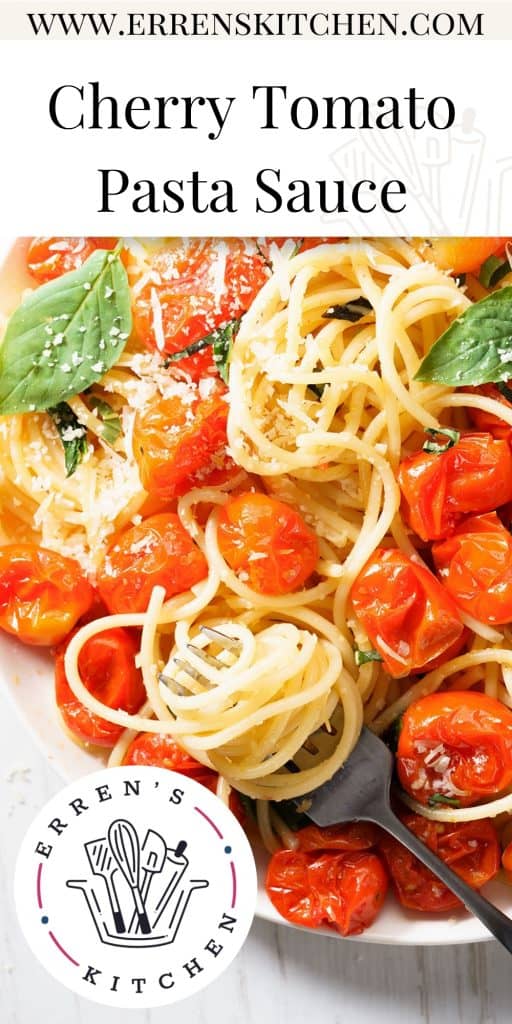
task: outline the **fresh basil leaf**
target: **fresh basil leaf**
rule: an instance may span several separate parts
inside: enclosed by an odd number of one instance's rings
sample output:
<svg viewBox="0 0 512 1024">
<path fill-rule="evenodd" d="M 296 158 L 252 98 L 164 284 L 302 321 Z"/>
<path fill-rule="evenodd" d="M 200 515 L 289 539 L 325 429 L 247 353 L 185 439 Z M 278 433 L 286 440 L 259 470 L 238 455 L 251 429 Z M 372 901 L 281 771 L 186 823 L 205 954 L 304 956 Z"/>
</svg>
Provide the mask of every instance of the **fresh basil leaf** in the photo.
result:
<svg viewBox="0 0 512 1024">
<path fill-rule="evenodd" d="M 367 650 L 363 650 L 356 648 L 355 651 L 355 662 L 358 667 L 370 662 L 382 662 L 382 657 L 379 652 L 373 649 Z"/>
<path fill-rule="evenodd" d="M 48 410 L 54 422 L 63 445 L 66 474 L 68 478 L 74 473 L 85 455 L 88 447 L 85 426 L 81 424 L 74 412 L 68 404 L 63 402 Z"/>
<path fill-rule="evenodd" d="M 217 328 L 208 335 L 177 352 L 171 354 L 166 357 L 164 365 L 166 367 L 187 357 L 195 354 L 210 346 L 213 348 L 213 360 L 218 371 L 223 380 L 228 384 L 229 364 L 232 345 L 241 323 L 241 318 L 230 320 L 224 325 Z"/>
<path fill-rule="evenodd" d="M 435 454 L 441 454 L 447 451 L 460 441 L 460 433 L 456 430 L 448 428 L 425 428 L 425 432 L 429 435 L 432 440 L 427 440 L 423 446 L 423 451 Z M 446 437 L 445 441 L 441 443 L 434 439 L 439 436 Z"/>
<path fill-rule="evenodd" d="M 479 280 L 483 287 L 488 288 L 495 286 L 504 277 L 512 270 L 508 259 L 502 259 L 492 254 L 482 265 L 480 269 Z"/>
<path fill-rule="evenodd" d="M 110 445 L 114 445 L 120 434 L 122 429 L 121 420 L 119 416 L 105 400 L 94 397 L 90 400 L 91 408 L 97 411 L 99 417 L 103 423 L 101 435 L 104 441 Z"/>
<path fill-rule="evenodd" d="M 362 296 L 361 297 L 346 304 L 342 305 L 334 305 L 330 307 L 322 314 L 322 318 L 329 319 L 336 319 L 348 321 L 354 323 L 358 321 L 368 314 L 373 308 L 370 302 Z"/>
<path fill-rule="evenodd" d="M 440 383 L 451 386 L 476 386 L 481 384 L 510 380 L 512 367 L 512 286 L 506 286 L 486 297 L 468 308 L 439 338 L 421 364 L 414 378 L 420 381 Z"/>
<path fill-rule="evenodd" d="M 400 735 L 403 725 L 403 713 L 395 718 L 384 734 L 383 738 L 386 744 L 395 755 L 397 751 Z"/>
<path fill-rule="evenodd" d="M 7 414 L 46 410 L 81 392 L 100 379 L 119 358 L 131 331 L 131 303 L 127 274 L 118 253 L 96 250 L 81 267 L 41 286 L 30 294 L 10 318 L 0 350 L 0 414 Z"/>
<path fill-rule="evenodd" d="M 432 807 L 436 807 L 438 805 L 445 805 L 450 806 L 454 808 L 460 808 L 460 799 L 450 797 L 443 794 L 438 793 L 430 796 L 428 800 L 428 806 Z"/>
</svg>

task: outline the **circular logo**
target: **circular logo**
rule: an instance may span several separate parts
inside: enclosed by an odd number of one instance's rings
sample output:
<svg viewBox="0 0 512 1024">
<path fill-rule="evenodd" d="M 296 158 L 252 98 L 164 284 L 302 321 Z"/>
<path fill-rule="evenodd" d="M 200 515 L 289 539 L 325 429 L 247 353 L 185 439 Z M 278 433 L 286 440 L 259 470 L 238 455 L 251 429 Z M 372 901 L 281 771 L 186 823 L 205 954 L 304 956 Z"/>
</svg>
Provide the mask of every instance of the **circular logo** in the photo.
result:
<svg viewBox="0 0 512 1024">
<path fill-rule="evenodd" d="M 76 993 L 103 1004 L 125 1008 L 146 1008 L 171 1004 L 199 991 L 221 974 L 240 950 L 252 923 L 256 899 L 256 872 L 252 850 L 241 827 L 229 809 L 202 785 L 182 775 L 160 768 L 129 766 L 94 772 L 64 789 L 40 811 L 23 840 L 15 873 L 15 900 L 21 926 L 32 951 L 54 977 Z"/>
</svg>

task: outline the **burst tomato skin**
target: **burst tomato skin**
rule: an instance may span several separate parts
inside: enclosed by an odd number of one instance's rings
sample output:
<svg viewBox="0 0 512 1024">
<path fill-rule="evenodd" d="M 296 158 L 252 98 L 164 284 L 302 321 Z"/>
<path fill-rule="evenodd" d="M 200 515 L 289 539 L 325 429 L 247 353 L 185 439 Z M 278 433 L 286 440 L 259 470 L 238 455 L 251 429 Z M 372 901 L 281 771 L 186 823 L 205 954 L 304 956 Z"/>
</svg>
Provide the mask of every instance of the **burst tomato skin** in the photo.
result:
<svg viewBox="0 0 512 1024">
<path fill-rule="evenodd" d="M 154 587 L 158 585 L 164 587 L 167 598 L 187 590 L 207 576 L 208 566 L 205 557 L 182 526 L 176 513 L 162 513 L 150 517 L 137 526 L 131 527 L 113 538 L 98 572 L 97 586 L 102 599 L 111 613 L 142 612 L 146 610 Z"/>
<path fill-rule="evenodd" d="M 51 646 L 60 643 L 92 605 L 94 597 L 94 591 L 75 560 L 34 544 L 11 544 L 0 548 L 0 628 L 31 645 Z"/>
<path fill-rule="evenodd" d="M 161 767 L 188 776 L 208 788 L 211 792 L 216 793 L 218 774 L 213 770 L 203 765 L 186 752 L 170 735 L 147 732 L 139 734 L 132 742 L 125 753 L 123 764 L 128 765 Z M 231 810 L 243 825 L 245 818 L 244 810 L 237 793 L 232 789 L 229 799 L 229 805 Z"/>
<path fill-rule="evenodd" d="M 270 274 L 263 257 L 239 239 L 219 240 L 194 240 L 178 248 L 157 252 L 148 260 L 154 278 L 138 292 L 133 305 L 134 329 L 140 340 L 151 350 L 156 349 L 159 332 L 155 330 L 155 307 L 161 320 L 164 339 L 164 349 L 167 354 L 173 354 L 182 350 L 228 322 L 238 318 L 247 310 Z M 211 347 L 174 363 L 196 381 L 206 375 L 216 373 Z M 223 273 L 222 280 L 218 281 L 219 268 Z"/>
<path fill-rule="evenodd" d="M 496 875 L 500 865 L 500 850 L 497 831 L 489 818 L 473 822 L 443 823 L 430 821 L 412 812 L 399 811 L 399 817 L 407 827 L 474 889 L 479 889 Z M 383 834 L 379 846 L 389 870 L 394 890 L 401 904 L 408 909 L 421 912 L 440 913 L 462 907 L 461 902 L 436 876 L 399 842 L 388 834 Z"/>
<path fill-rule="evenodd" d="M 224 388 L 218 388 L 209 397 L 201 399 L 197 391 L 190 390 L 170 398 L 158 398 L 136 415 L 133 434 L 133 448 L 144 489 L 154 498 L 170 501 L 195 487 L 217 486 L 239 471 L 226 451 L 227 440 L 226 429 L 228 410 Z"/>
<path fill-rule="evenodd" d="M 273 854 L 268 867 L 266 881 L 266 891 L 271 901 L 280 914 L 289 922 L 311 928 L 327 925 L 345 936 L 359 934 L 373 923 L 383 904 L 388 886 L 388 875 L 378 855 L 369 852 L 315 853 L 283 850 Z"/>
<path fill-rule="evenodd" d="M 94 251 L 99 248 L 111 250 L 117 244 L 117 238 L 93 238 L 79 237 L 67 238 L 37 237 L 32 239 L 27 254 L 27 267 L 32 276 L 42 283 L 55 279 L 68 272 L 79 269 Z"/>
<path fill-rule="evenodd" d="M 146 693 L 140 670 L 135 667 L 135 659 L 138 652 L 138 644 L 129 632 L 121 628 L 115 628 L 96 634 L 85 643 L 79 655 L 78 668 L 82 681 L 90 693 L 108 707 L 133 714 L 137 712 L 146 699 Z M 100 717 L 83 705 L 74 694 L 67 680 L 64 664 L 66 644 L 58 650 L 55 665 L 55 685 L 56 701 L 66 726 L 80 741 L 108 748 L 113 747 L 123 732 L 123 728 Z"/>
<path fill-rule="evenodd" d="M 468 409 L 470 419 L 477 431 L 487 432 L 495 438 L 510 441 L 512 434 L 512 427 L 498 416 L 484 410 L 473 408 Z M 470 393 L 493 399 L 505 408 L 512 412 L 512 403 L 503 395 L 495 384 L 484 384 L 474 388 L 468 389 Z M 507 381 L 507 387 L 512 390 L 512 381 Z"/>
<path fill-rule="evenodd" d="M 420 803 L 426 804 L 434 798 L 445 797 L 458 800 L 461 806 L 469 806 L 487 796 L 494 796 L 512 784 L 512 712 L 499 701 L 484 694 L 470 691 L 453 691 L 428 695 L 415 702 L 404 712 L 397 750 L 397 772 L 402 787 Z"/>
<path fill-rule="evenodd" d="M 368 822 L 355 822 L 347 824 L 323 827 L 311 824 L 295 832 L 295 838 L 297 842 L 297 849 L 303 852 L 324 851 L 336 851 L 351 852 L 367 850 L 377 845 L 379 833 L 377 827 Z"/>
<path fill-rule="evenodd" d="M 302 587 L 315 568 L 318 560 L 318 538 L 295 510 L 281 501 L 263 494 L 247 492 L 230 499 L 220 510 L 218 522 L 218 544 L 223 557 L 234 572 L 241 573 L 251 587 L 260 594 L 273 595 L 287 594 Z"/>
<path fill-rule="evenodd" d="M 464 628 L 454 601 L 430 571 L 414 562 L 400 550 L 377 548 L 353 584 L 350 597 L 356 614 L 374 647 L 381 655 L 387 671 L 396 678 L 431 667 L 435 660 L 453 650 L 456 645 L 463 640 Z"/>
<path fill-rule="evenodd" d="M 506 845 L 506 846 L 502 854 L 502 866 L 507 872 L 512 873 L 512 841 Z"/>
<path fill-rule="evenodd" d="M 418 240 L 417 247 L 423 259 L 433 262 L 439 267 L 454 274 L 468 273 L 478 270 L 488 257 L 503 250 L 508 239 L 500 237 L 434 237 L 426 239 Z"/>
<path fill-rule="evenodd" d="M 505 440 L 493 438 L 491 434 L 465 433 L 453 447 L 438 455 L 421 451 L 406 458 L 400 465 L 398 478 L 402 493 L 405 516 L 415 533 L 425 541 L 443 539 L 451 534 L 459 521 L 467 514 L 491 512 L 512 499 L 512 452 Z"/>
<path fill-rule="evenodd" d="M 450 538 L 433 544 L 432 552 L 435 564 L 443 584 L 463 611 L 481 621 L 492 625 L 508 623 L 512 618 L 512 537 L 496 514 L 496 512 L 470 517 L 458 525 Z"/>
</svg>

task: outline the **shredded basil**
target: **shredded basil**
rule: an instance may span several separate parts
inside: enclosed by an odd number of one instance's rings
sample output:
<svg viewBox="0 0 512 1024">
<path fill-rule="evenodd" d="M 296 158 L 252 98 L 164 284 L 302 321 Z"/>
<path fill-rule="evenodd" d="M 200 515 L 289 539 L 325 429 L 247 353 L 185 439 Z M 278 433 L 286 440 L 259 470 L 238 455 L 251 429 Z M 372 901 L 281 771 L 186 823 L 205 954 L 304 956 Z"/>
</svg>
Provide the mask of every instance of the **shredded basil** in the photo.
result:
<svg viewBox="0 0 512 1024">
<path fill-rule="evenodd" d="M 362 650 L 358 648 L 355 648 L 355 662 L 358 667 L 370 662 L 382 662 L 382 657 L 379 652 L 373 649 L 367 650 Z"/>
<path fill-rule="evenodd" d="M 101 435 L 104 441 L 108 444 L 113 446 L 117 440 L 122 430 L 121 421 L 119 416 L 105 400 L 94 397 L 90 400 L 90 407 L 96 411 L 103 424 Z"/>
<path fill-rule="evenodd" d="M 456 430 L 448 428 L 426 428 L 425 432 L 433 439 L 439 436 L 447 438 L 442 444 L 434 440 L 428 440 L 423 444 L 423 451 L 435 454 L 441 454 L 447 451 L 452 447 L 457 444 L 460 439 L 460 433 Z"/>
<path fill-rule="evenodd" d="M 504 277 L 512 270 L 508 259 L 502 259 L 492 254 L 482 265 L 480 269 L 479 280 L 483 287 L 488 288 L 494 287 Z"/>
<path fill-rule="evenodd" d="M 66 473 L 67 477 L 72 476 L 86 453 L 88 448 L 85 425 L 81 424 L 71 407 L 66 403 L 62 402 L 48 411 L 54 422 L 63 446 Z"/>
<path fill-rule="evenodd" d="M 208 335 L 179 351 L 167 356 L 164 363 L 165 367 L 197 353 L 209 347 L 213 347 L 213 359 L 220 376 L 228 384 L 229 364 L 233 342 L 240 326 L 241 318 L 230 320 L 224 325 L 217 328 Z"/>
<path fill-rule="evenodd" d="M 421 364 L 415 376 L 417 380 L 455 386 L 477 386 L 481 384 L 503 382 L 510 379 L 512 367 L 512 286 L 505 286 L 469 307 L 439 338 Z"/>
<path fill-rule="evenodd" d="M 445 805 L 450 806 L 454 808 L 460 808 L 460 799 L 450 797 L 443 794 L 438 793 L 430 796 L 428 800 L 428 806 L 433 807 L 440 805 Z"/>
<path fill-rule="evenodd" d="M 41 286 L 28 295 L 9 320 L 0 352 L 0 414 L 8 414 L 46 410 L 85 390 L 100 379 L 119 358 L 131 331 L 131 302 L 127 274 L 118 252 L 96 250 L 81 267 Z"/>
<path fill-rule="evenodd" d="M 348 321 L 354 323 L 358 321 L 368 314 L 373 308 L 370 302 L 362 296 L 357 299 L 343 305 L 334 305 L 330 307 L 322 314 L 322 318 L 327 319 L 336 319 Z"/>
<path fill-rule="evenodd" d="M 512 403 L 512 389 L 506 384 L 502 382 L 497 382 L 496 385 L 497 390 L 505 397 L 508 402 Z"/>
</svg>

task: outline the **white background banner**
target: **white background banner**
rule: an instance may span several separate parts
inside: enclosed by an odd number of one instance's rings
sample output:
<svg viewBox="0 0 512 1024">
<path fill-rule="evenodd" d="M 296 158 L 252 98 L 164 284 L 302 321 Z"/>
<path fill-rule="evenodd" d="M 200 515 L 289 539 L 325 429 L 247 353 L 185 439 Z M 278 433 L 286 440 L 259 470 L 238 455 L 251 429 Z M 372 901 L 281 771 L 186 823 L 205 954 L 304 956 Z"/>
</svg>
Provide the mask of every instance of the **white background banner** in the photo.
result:
<svg viewBox="0 0 512 1024">
<path fill-rule="evenodd" d="M 512 138 L 507 114 L 509 67 L 512 41 L 486 37 L 412 38 L 381 36 L 230 38 L 213 37 L 57 38 L 7 39 L 9 5 L 0 6 L 0 94 L 2 133 L 0 220 L 3 233 L 260 235 L 369 234 L 507 234 L 512 229 Z M 429 105 L 438 124 L 446 123 L 447 103 L 434 97 L 448 97 L 454 105 L 453 126 L 444 130 L 425 123 Z M 268 87 L 274 88 L 273 128 L 266 127 Z M 509 4 L 495 4 L 492 25 L 496 32 L 496 9 L 509 16 Z M 378 115 L 400 124 L 404 127 L 379 127 Z M 63 85 L 55 100 L 56 125 L 50 117 L 50 98 Z M 95 128 L 94 87 L 102 101 Z M 221 198 L 229 181 L 232 212 Z M 467 20 L 474 16 L 475 4 L 466 7 Z M 367 115 L 369 128 L 357 127 Z"/>
</svg>

